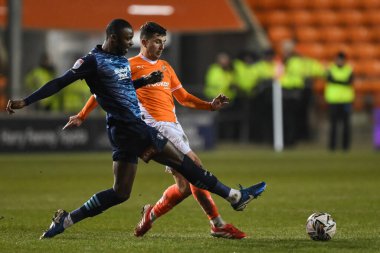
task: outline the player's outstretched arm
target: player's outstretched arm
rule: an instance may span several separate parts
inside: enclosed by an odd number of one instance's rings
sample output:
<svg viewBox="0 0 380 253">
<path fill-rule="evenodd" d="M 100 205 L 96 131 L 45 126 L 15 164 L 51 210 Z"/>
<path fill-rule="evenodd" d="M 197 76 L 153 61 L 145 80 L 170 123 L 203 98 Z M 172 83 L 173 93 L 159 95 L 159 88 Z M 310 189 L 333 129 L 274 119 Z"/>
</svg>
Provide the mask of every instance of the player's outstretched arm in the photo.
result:
<svg viewBox="0 0 380 253">
<path fill-rule="evenodd" d="M 182 87 L 173 91 L 173 95 L 180 104 L 186 107 L 202 110 L 209 110 L 213 111 L 221 109 L 224 106 L 229 103 L 229 98 L 221 94 L 215 98 L 214 98 L 212 102 L 208 102 L 201 99 L 189 93 Z"/>
<path fill-rule="evenodd" d="M 8 114 L 12 114 L 15 113 L 14 109 L 21 109 L 26 106 L 26 104 L 24 100 L 9 100 L 6 107 L 6 112 L 7 110 Z"/>
<path fill-rule="evenodd" d="M 163 77 L 163 73 L 161 71 L 157 70 L 157 71 L 152 72 L 148 75 L 144 77 L 137 79 L 133 81 L 133 86 L 134 84 L 135 89 L 137 89 L 146 85 L 151 84 L 153 84 L 162 81 Z"/>
<path fill-rule="evenodd" d="M 33 103 L 53 95 L 74 81 L 76 81 L 78 78 L 68 71 L 62 76 L 58 78 L 54 79 L 50 81 L 26 98 L 25 99 L 17 100 L 9 100 L 7 105 L 6 110 L 9 114 L 11 114 L 15 113 L 14 109 L 21 109 L 26 106 Z"/>
</svg>

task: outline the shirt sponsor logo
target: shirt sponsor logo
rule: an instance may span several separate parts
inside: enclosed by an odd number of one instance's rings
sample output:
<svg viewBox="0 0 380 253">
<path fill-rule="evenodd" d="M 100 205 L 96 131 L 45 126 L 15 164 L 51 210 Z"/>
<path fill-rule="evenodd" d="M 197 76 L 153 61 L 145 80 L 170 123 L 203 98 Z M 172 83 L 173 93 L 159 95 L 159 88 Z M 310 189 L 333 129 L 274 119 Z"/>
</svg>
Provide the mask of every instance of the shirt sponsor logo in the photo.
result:
<svg viewBox="0 0 380 253">
<path fill-rule="evenodd" d="M 119 76 L 118 80 L 122 80 L 130 78 L 130 72 L 131 74 L 130 67 L 131 66 L 126 66 L 128 67 L 118 68 L 114 69 L 115 74 Z"/>
<path fill-rule="evenodd" d="M 143 87 L 163 87 L 165 89 L 169 89 L 169 83 L 167 82 L 156 82 L 158 83 L 150 84 Z"/>
</svg>

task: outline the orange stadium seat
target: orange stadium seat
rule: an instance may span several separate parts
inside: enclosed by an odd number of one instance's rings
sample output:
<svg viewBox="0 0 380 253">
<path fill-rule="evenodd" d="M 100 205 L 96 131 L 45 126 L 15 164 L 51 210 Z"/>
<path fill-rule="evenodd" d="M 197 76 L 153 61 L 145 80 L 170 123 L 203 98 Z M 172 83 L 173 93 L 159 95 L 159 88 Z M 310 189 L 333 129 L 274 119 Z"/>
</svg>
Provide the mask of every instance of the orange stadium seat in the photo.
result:
<svg viewBox="0 0 380 253">
<path fill-rule="evenodd" d="M 287 25 L 291 23 L 291 20 L 285 11 L 265 11 L 263 12 L 257 13 L 257 16 L 261 23 L 262 24 L 265 26 L 280 25 Z"/>
<path fill-rule="evenodd" d="M 324 27 L 320 30 L 323 35 L 322 38 L 323 41 L 328 42 L 335 42 L 333 43 L 345 42 L 347 38 L 347 34 L 344 29 L 340 28 L 342 27 L 332 26 L 327 26 L 329 27 Z"/>
<path fill-rule="evenodd" d="M 291 30 L 287 27 L 281 26 L 273 26 L 268 29 L 268 35 L 271 41 L 275 43 L 279 43 L 284 40 L 293 38 L 293 34 Z"/>
<path fill-rule="evenodd" d="M 303 10 L 298 10 L 294 11 L 289 11 L 289 17 L 292 21 L 292 23 L 296 26 L 307 26 L 315 23 L 315 19 L 312 14 L 311 12 Z"/>
<path fill-rule="evenodd" d="M 288 0 L 284 1 L 278 1 L 280 2 L 284 2 L 284 7 L 288 8 L 289 9 L 306 9 L 308 6 L 308 2 L 310 1 L 300 0 Z"/>
<path fill-rule="evenodd" d="M 354 72 L 356 76 L 360 77 L 375 78 L 379 78 L 380 76 L 380 60 L 372 59 L 364 60 L 356 61 L 354 65 Z"/>
<path fill-rule="evenodd" d="M 375 107 L 380 107 L 380 88 L 379 81 L 375 79 L 376 80 L 361 79 L 363 80 L 359 80 L 355 81 L 355 91 L 358 93 L 363 95 L 368 94 L 372 94 L 372 98 L 373 104 Z"/>
<path fill-rule="evenodd" d="M 296 47 L 296 51 L 302 55 L 318 59 L 324 59 L 325 57 L 325 49 L 321 44 L 317 43 L 299 43 Z"/>
<path fill-rule="evenodd" d="M 253 13 L 253 14 L 256 18 L 261 26 L 266 26 L 265 22 L 266 20 L 265 16 L 265 12 L 259 11 L 255 11 L 251 13 Z"/>
<path fill-rule="evenodd" d="M 282 8 L 284 3 L 283 2 L 285 1 L 271 0 L 259 0 L 261 1 L 255 0 L 246 0 L 247 4 L 254 10 L 272 10 L 280 8 Z"/>
<path fill-rule="evenodd" d="M 305 42 L 318 42 L 321 38 L 324 35 L 322 34 L 321 34 L 319 30 L 313 27 L 306 27 L 302 26 L 296 28 L 295 31 L 297 41 L 302 43 Z"/>
<path fill-rule="evenodd" d="M 309 3 L 308 4 L 309 8 L 313 9 L 314 10 L 322 9 L 324 10 L 331 9 L 333 5 L 333 1 L 329 0 L 316 0 L 312 1 L 304 1 Z"/>
<path fill-rule="evenodd" d="M 363 18 L 363 24 L 367 25 L 371 25 L 376 26 L 380 24 L 380 19 L 379 10 L 374 9 L 370 9 L 363 12 L 364 13 Z"/>
<path fill-rule="evenodd" d="M 350 59 L 352 58 L 352 53 L 348 44 L 342 43 L 327 43 L 325 47 L 325 51 L 326 59 L 329 61 L 327 62 L 332 62 L 334 59 L 337 53 L 342 51 L 343 52 L 347 54 L 349 60 Z"/>
<path fill-rule="evenodd" d="M 355 9 L 359 7 L 360 7 L 360 2 L 363 0 L 334 0 L 330 2 L 332 2 L 332 6 L 333 8 L 342 9 Z"/>
<path fill-rule="evenodd" d="M 345 10 L 341 12 L 339 12 L 338 16 L 339 22 L 340 24 L 349 26 L 356 25 L 362 25 L 364 21 L 364 16 L 362 13 L 362 12 L 355 10 Z"/>
<path fill-rule="evenodd" d="M 350 41 L 355 42 L 368 42 L 372 40 L 373 36 L 373 35 L 368 28 L 361 26 L 359 27 L 354 27 L 347 29 L 347 33 L 350 40 Z"/>
<path fill-rule="evenodd" d="M 370 32 L 372 36 L 372 39 L 375 41 L 380 41 L 380 27 L 372 27 L 371 29 L 370 27 Z"/>
<path fill-rule="evenodd" d="M 373 44 L 369 43 L 354 43 L 356 44 L 351 44 L 350 49 L 352 57 L 356 59 L 375 59 L 379 57 L 380 57 L 380 48 L 377 46 Z"/>
<path fill-rule="evenodd" d="M 358 1 L 358 2 L 361 8 L 372 9 L 376 9 L 380 8 L 380 1 L 378 0 L 362 0 Z"/>
<path fill-rule="evenodd" d="M 334 26 L 338 24 L 339 22 L 337 14 L 335 12 L 328 10 L 322 10 L 314 12 L 314 15 L 317 21 L 318 26 L 319 25 L 326 26 Z"/>
</svg>

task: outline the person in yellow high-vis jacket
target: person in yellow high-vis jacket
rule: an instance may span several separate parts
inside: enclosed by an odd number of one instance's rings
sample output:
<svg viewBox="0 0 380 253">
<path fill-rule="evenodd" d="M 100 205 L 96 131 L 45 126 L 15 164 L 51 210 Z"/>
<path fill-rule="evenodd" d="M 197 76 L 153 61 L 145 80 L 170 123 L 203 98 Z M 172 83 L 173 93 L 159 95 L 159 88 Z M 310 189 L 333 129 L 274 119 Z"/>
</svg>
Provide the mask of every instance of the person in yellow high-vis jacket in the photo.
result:
<svg viewBox="0 0 380 253">
<path fill-rule="evenodd" d="M 206 98 L 210 99 L 214 98 L 220 94 L 223 94 L 229 98 L 231 103 L 224 111 L 223 115 L 228 114 L 234 115 L 237 108 L 236 105 L 236 98 L 238 90 L 237 86 L 235 84 L 235 74 L 233 65 L 230 56 L 226 53 L 222 52 L 217 55 L 214 63 L 210 65 L 206 73 L 205 80 L 204 94 Z M 238 134 L 239 128 L 238 122 L 231 120 L 221 120 L 222 117 L 218 114 L 216 119 L 217 123 L 217 131 L 218 139 L 233 139 L 237 138 Z"/>
<path fill-rule="evenodd" d="M 64 97 L 63 95 L 63 112 L 67 114 L 69 113 L 73 113 L 79 111 L 83 106 L 83 105 L 87 100 L 91 93 L 86 84 L 86 80 L 78 80 L 73 83 L 74 84 L 67 87 L 63 90 Z"/>
<path fill-rule="evenodd" d="M 328 146 L 331 151 L 335 150 L 337 145 L 337 135 L 338 125 L 342 125 L 343 129 L 342 134 L 342 148 L 347 151 L 350 147 L 351 141 L 351 127 L 350 120 L 352 104 L 354 100 L 355 96 L 353 85 L 353 69 L 346 62 L 346 56 L 344 52 L 339 52 L 336 57 L 335 62 L 329 68 L 327 72 L 327 84 L 324 93 L 325 100 L 329 106 L 329 119 L 330 123 L 329 142 Z"/>
<path fill-rule="evenodd" d="M 25 78 L 25 83 L 27 92 L 30 92 L 39 88 L 49 81 L 56 77 L 55 69 L 48 54 L 47 53 L 43 53 L 40 58 L 39 65 L 28 72 Z M 62 107 L 62 95 L 50 97 L 40 101 L 39 102 L 36 107 L 40 110 L 50 111 L 54 111 L 56 112 L 61 111 Z"/>
<path fill-rule="evenodd" d="M 305 75 L 305 68 L 304 57 L 298 54 L 295 50 L 295 45 L 293 41 L 284 41 L 282 45 L 282 58 L 284 66 L 284 72 L 280 79 L 282 90 L 283 112 L 283 122 L 284 144 L 287 148 L 297 144 L 299 132 L 298 133 L 299 118 L 299 114 L 304 87 Z"/>
<path fill-rule="evenodd" d="M 233 86 L 234 77 L 234 73 L 229 55 L 225 53 L 219 53 L 216 58 L 216 62 L 211 65 L 208 69 L 206 74 L 205 81 L 204 95 L 210 99 L 214 98 L 220 94 L 224 94 L 232 100 L 233 100 L 236 95 L 235 90 L 232 86 Z"/>
</svg>

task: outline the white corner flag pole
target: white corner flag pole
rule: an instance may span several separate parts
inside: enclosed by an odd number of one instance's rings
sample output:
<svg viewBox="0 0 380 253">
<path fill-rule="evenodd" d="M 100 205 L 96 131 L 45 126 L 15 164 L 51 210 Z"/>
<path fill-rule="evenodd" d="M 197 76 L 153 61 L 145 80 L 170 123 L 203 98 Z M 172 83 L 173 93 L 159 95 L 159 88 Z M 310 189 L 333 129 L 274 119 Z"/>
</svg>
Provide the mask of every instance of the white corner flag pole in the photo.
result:
<svg viewBox="0 0 380 253">
<path fill-rule="evenodd" d="M 283 116 L 282 109 L 283 111 L 282 104 L 282 92 L 281 85 L 279 79 L 283 71 L 283 65 L 277 61 L 276 66 L 276 78 L 274 78 L 274 80 L 272 84 L 272 94 L 273 116 L 273 126 L 274 146 L 274 150 L 278 152 L 284 151 L 283 150 L 284 146 L 283 141 Z"/>
</svg>

